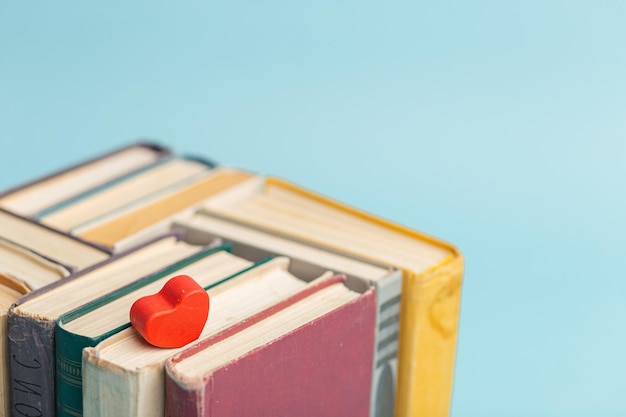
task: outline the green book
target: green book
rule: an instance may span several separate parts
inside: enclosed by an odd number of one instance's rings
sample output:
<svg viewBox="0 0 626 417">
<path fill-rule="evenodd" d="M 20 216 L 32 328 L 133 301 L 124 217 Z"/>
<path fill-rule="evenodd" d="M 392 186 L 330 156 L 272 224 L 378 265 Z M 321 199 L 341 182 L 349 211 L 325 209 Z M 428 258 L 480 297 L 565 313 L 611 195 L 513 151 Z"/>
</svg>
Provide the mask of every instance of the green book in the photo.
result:
<svg viewBox="0 0 626 417">
<path fill-rule="evenodd" d="M 82 350 L 86 347 L 95 346 L 103 340 L 131 326 L 129 319 L 130 306 L 139 298 L 158 292 L 169 279 L 177 275 L 189 275 L 206 289 L 222 283 L 238 273 L 254 266 L 252 262 L 236 256 L 230 253 L 230 245 L 223 245 L 216 248 L 205 250 L 156 274 L 141 279 L 62 316 L 57 320 L 55 329 L 56 349 L 56 384 L 57 417 L 82 416 L 82 369 L 81 364 Z"/>
</svg>

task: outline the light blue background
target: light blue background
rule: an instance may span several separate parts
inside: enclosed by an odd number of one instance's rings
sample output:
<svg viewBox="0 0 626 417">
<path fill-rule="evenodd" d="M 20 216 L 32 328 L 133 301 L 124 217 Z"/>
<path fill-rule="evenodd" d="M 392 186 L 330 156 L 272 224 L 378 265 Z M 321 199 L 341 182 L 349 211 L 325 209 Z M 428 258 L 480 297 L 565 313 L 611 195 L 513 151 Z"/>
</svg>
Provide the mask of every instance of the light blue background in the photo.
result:
<svg viewBox="0 0 626 417">
<path fill-rule="evenodd" d="M 624 384 L 626 341 L 625 195 L 626 157 L 626 3 L 621 1 L 469 1 L 463 2 L 281 1 L 183 2 L 141 1 L 20 1 L 0 3 L 0 187 L 7 187 L 139 138 L 156 138 L 180 151 L 210 156 L 221 163 L 279 175 L 359 207 L 456 243 L 467 259 L 452 416 L 626 416 Z"/>
</svg>

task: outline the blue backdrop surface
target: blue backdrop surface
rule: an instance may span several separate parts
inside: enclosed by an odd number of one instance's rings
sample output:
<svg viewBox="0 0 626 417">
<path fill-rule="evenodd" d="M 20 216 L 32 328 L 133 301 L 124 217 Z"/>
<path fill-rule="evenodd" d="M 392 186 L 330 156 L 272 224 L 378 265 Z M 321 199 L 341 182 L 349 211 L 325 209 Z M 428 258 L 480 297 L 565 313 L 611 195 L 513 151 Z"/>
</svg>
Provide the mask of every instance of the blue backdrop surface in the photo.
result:
<svg viewBox="0 0 626 417">
<path fill-rule="evenodd" d="M 282 176 L 346 202 L 456 243 L 467 257 L 452 416 L 626 416 L 623 378 L 626 373 L 626 263 L 624 242 L 626 203 L 626 3 L 621 1 L 433 2 L 395 1 L 259 1 L 205 2 L 122 1 L 92 2 L 58 0 L 1 2 L 0 10 L 0 187 L 5 188 L 139 138 L 154 138 L 180 151 L 208 156 L 221 163 Z"/>
</svg>

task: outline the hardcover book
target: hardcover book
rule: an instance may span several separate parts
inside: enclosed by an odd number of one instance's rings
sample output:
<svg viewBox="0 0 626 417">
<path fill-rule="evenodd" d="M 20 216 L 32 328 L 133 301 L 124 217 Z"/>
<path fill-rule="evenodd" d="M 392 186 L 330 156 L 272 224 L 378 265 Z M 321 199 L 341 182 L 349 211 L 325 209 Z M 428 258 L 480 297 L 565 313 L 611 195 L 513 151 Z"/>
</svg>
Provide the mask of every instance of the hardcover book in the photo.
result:
<svg viewBox="0 0 626 417">
<path fill-rule="evenodd" d="M 289 416 L 316 417 L 368 417 L 374 334 L 376 310 L 375 294 L 372 289 L 361 294 L 349 290 L 341 280 L 334 279 L 303 296 L 292 298 L 227 331 L 203 341 L 168 360 L 166 364 L 166 417 Z"/>
<path fill-rule="evenodd" d="M 32 290 L 37 289 L 69 276 L 70 273 L 68 269 L 32 251 L 0 238 L 0 415 L 8 416 L 10 412 L 9 389 L 10 382 L 9 375 L 9 362 L 7 324 L 7 316 L 10 306 L 22 296 Z"/>
<path fill-rule="evenodd" d="M 267 256 L 288 256 L 291 260 L 291 270 L 295 273 L 306 274 L 314 265 L 346 275 L 350 287 L 364 289 L 372 285 L 376 290 L 376 311 L 373 365 L 370 408 L 372 416 L 390 416 L 394 415 L 395 381 L 397 362 L 400 302 L 399 298 L 402 275 L 400 270 L 387 266 L 374 264 L 336 251 L 332 251 L 249 227 L 230 221 L 199 213 L 175 224 L 185 231 L 185 239 L 197 243 L 208 241 L 218 238 L 231 242 L 233 252 L 250 259 L 256 259 Z"/>
</svg>

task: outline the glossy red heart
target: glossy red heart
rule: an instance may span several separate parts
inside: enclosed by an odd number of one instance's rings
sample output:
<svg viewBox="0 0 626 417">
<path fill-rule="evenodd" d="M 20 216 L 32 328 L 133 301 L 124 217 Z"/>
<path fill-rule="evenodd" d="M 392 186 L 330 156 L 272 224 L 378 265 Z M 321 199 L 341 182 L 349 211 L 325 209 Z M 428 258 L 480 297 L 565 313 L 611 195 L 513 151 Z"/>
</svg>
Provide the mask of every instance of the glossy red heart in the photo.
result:
<svg viewBox="0 0 626 417">
<path fill-rule="evenodd" d="M 146 341 L 157 347 L 170 348 L 181 347 L 197 339 L 200 335 L 208 317 L 210 302 L 208 293 L 194 280 L 186 275 L 180 275 L 170 279 L 158 293 L 140 298 L 132 305 L 130 312 L 130 320 L 132 325 L 143 337 Z"/>
</svg>

